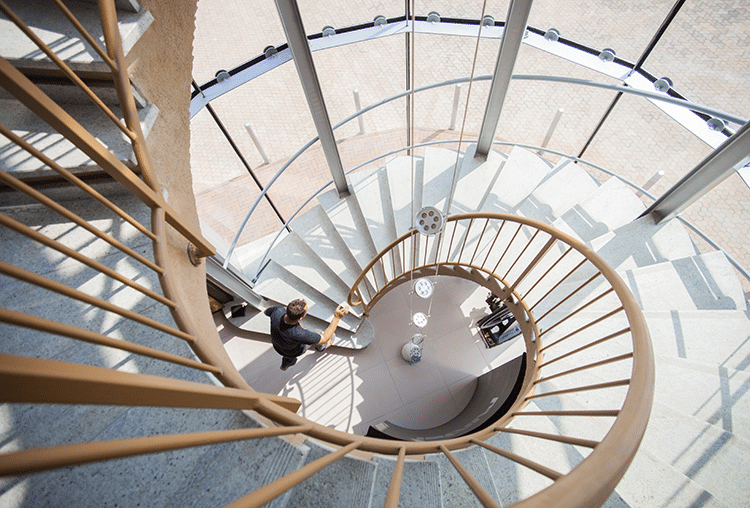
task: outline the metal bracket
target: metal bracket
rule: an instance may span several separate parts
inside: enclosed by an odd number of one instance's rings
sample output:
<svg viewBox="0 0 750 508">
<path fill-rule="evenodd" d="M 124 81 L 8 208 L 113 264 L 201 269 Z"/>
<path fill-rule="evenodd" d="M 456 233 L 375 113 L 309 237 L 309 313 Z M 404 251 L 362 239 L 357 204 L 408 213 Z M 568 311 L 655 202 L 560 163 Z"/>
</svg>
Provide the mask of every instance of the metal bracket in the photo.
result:
<svg viewBox="0 0 750 508">
<path fill-rule="evenodd" d="M 200 266 L 203 262 L 203 257 L 200 250 L 191 243 L 188 243 L 187 248 L 187 253 L 189 258 L 191 262 L 194 266 Z"/>
</svg>

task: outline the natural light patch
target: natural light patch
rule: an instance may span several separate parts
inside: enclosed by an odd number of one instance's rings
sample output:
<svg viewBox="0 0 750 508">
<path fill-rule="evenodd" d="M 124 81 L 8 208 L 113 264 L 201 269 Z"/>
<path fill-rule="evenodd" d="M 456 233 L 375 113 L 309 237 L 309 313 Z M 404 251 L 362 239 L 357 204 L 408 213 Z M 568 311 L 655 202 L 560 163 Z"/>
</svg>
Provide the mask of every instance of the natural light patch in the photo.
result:
<svg viewBox="0 0 750 508">
<path fill-rule="evenodd" d="M 19 508 L 26 505 L 25 501 L 31 485 L 31 479 L 27 478 L 9 486 L 6 485 L 16 480 L 16 478 L 12 477 L 0 482 L 0 489 L 3 493 L 2 498 L 4 508 Z"/>
<path fill-rule="evenodd" d="M 298 398 L 303 404 L 300 410 L 300 414 L 323 425 L 341 430 L 348 431 L 353 424 L 360 423 L 361 419 L 353 414 L 353 408 L 362 403 L 364 398 L 356 391 L 363 382 L 356 376 L 355 367 L 348 357 L 328 355 L 315 364 L 308 374 L 301 379 L 288 384 L 285 388 L 287 396 Z"/>
<path fill-rule="evenodd" d="M 21 439 L 18 438 L 14 439 L 9 439 L 4 443 L 0 449 L 0 452 L 5 453 L 15 452 L 23 449 L 22 443 Z"/>
<path fill-rule="evenodd" d="M 0 440 L 4 441 L 6 439 L 10 436 L 15 429 L 12 423 L 14 420 L 10 406 L 6 405 L 0 406 Z"/>
<path fill-rule="evenodd" d="M 133 354 L 129 352 L 111 348 L 98 348 L 100 357 L 108 368 L 116 368 L 119 372 L 140 373 L 135 361 L 132 360 Z"/>
</svg>

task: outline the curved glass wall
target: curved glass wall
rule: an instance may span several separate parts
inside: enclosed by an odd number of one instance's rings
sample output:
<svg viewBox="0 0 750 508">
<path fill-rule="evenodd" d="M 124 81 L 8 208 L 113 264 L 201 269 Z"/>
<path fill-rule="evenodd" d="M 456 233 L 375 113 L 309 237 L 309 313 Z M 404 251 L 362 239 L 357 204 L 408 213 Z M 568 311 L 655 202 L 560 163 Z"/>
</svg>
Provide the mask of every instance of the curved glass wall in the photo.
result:
<svg viewBox="0 0 750 508">
<path fill-rule="evenodd" d="M 665 174 L 649 191 L 658 197 L 709 154 L 713 148 L 646 99 L 625 94 L 612 106 L 618 92 L 568 84 L 515 80 L 510 85 L 496 134 L 496 140 L 541 145 L 558 109 L 564 110 L 548 148 L 583 157 L 641 186 L 661 170 Z M 744 74 L 750 59 L 743 43 L 750 13 L 726 1 L 707 5 L 685 4 L 644 63 L 644 69 L 656 77 L 669 76 L 678 92 L 690 100 L 740 116 L 750 116 L 750 82 Z M 262 185 L 267 183 L 286 160 L 317 134 L 293 63 L 287 62 L 210 103 Z M 613 48 L 619 57 L 634 63 L 646 49 L 674 2 L 565 2 L 537 0 L 532 7 L 529 25 L 542 30 L 555 27 L 563 37 L 596 49 Z M 313 52 L 313 57 L 331 121 L 335 124 L 355 112 L 353 90 L 357 89 L 363 107 L 406 90 L 406 36 L 399 34 Z M 218 69 L 230 69 L 261 54 L 264 47 L 286 42 L 273 0 L 263 0 L 236 9 L 236 17 L 219 21 L 213 18 L 211 4 L 199 5 L 196 31 L 194 77 L 201 84 L 211 80 Z M 258 188 L 211 118 L 203 110 L 192 119 L 194 186 L 204 222 L 203 196 L 221 187 L 242 186 L 213 218 L 227 243 L 259 192 Z M 334 132 L 345 169 L 407 143 L 407 99 L 401 98 L 363 115 L 364 137 L 356 119 Z M 683 214 L 715 239 L 745 267 L 750 266 L 749 235 L 743 226 L 718 233 L 712 221 L 729 225 L 728 216 L 744 217 L 750 207 L 749 186 L 736 174 Z M 414 81 L 417 86 L 470 76 L 476 38 L 417 33 L 412 56 L 416 63 Z M 283 218 L 289 217 L 303 201 L 331 177 L 316 145 L 293 164 L 268 193 Z M 372 5 L 348 4 L 346 10 L 324 1 L 298 2 L 309 35 L 329 25 L 337 29 L 369 22 L 378 14 L 391 18 L 405 15 L 405 2 L 382 2 Z M 455 90 L 452 85 L 420 93 L 415 100 L 415 142 L 458 138 L 458 130 L 449 130 Z M 558 76 L 620 84 L 626 76 L 611 77 L 524 43 L 513 73 Z M 478 80 L 473 86 L 465 126 L 465 139 L 477 137 L 491 82 Z M 447 2 L 416 2 L 416 14 L 422 17 L 435 10 L 443 17 L 479 18 L 482 3 L 458 4 Z M 279 229 L 282 224 L 267 202 L 261 202 L 253 233 L 244 232 L 240 244 Z M 480 43 L 475 76 L 490 75 L 494 70 L 500 39 L 483 38 Z M 464 82 L 459 93 L 457 129 L 461 128 L 469 86 Z M 507 1 L 487 12 L 501 23 L 507 12 Z M 252 142 L 243 124 L 250 123 L 261 147 Z M 602 182 L 610 176 L 593 174 Z M 270 162 L 264 163 L 262 149 Z"/>
</svg>

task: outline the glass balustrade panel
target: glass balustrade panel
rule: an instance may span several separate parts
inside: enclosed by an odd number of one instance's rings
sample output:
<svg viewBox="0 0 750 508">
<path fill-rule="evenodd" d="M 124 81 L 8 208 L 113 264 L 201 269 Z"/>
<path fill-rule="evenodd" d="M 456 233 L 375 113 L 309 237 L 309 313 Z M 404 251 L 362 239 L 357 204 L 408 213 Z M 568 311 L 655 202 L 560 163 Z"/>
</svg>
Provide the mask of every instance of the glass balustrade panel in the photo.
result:
<svg viewBox="0 0 750 508">
<path fill-rule="evenodd" d="M 747 76 L 750 65 L 750 38 L 747 33 L 747 27 L 750 22 L 750 12 L 745 5 L 735 2 L 722 0 L 706 3 L 686 2 L 664 36 L 646 61 L 644 67 L 657 77 L 668 76 L 673 82 L 674 88 L 690 100 L 750 119 L 750 81 Z M 736 130 L 736 125 L 731 127 Z"/>
<path fill-rule="evenodd" d="M 619 2 L 615 0 L 598 0 L 594 2 L 581 2 L 577 0 L 536 0 L 533 4 L 529 21 L 530 25 L 543 30 L 554 28 L 558 30 L 561 36 L 597 49 L 612 48 L 618 56 L 632 62 L 637 61 L 673 5 L 674 0 L 637 1 Z"/>
<path fill-rule="evenodd" d="M 711 148 L 691 133 L 679 125 L 654 105 L 642 98 L 625 94 L 619 101 L 584 154 L 584 158 L 602 166 L 616 173 L 638 185 L 645 185 L 657 171 L 666 172 L 648 191 L 657 197 L 679 180 L 687 170 L 691 169 L 710 153 Z M 653 201 L 644 197 L 644 205 L 650 205 Z M 599 173 L 599 178 L 609 178 Z"/>
</svg>

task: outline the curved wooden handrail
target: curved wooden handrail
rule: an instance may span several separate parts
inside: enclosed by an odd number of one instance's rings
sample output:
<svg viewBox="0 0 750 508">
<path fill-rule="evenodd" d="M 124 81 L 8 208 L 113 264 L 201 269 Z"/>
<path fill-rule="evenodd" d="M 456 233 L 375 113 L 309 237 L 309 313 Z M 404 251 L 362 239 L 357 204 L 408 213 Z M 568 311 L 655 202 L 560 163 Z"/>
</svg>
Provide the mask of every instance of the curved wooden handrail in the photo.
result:
<svg viewBox="0 0 750 508">
<path fill-rule="evenodd" d="M 573 273 L 586 263 L 592 265 L 611 287 L 585 305 L 590 305 L 612 292 L 616 295 L 627 318 L 632 339 L 632 352 L 594 363 L 600 365 L 615 361 L 632 360 L 632 371 L 630 379 L 565 390 L 557 393 L 622 386 L 627 386 L 627 393 L 621 408 L 615 411 L 606 411 L 606 415 L 616 415 L 615 420 L 603 440 L 594 446 L 592 441 L 586 441 L 593 449 L 592 453 L 568 474 L 560 476 L 552 486 L 514 505 L 523 508 L 551 505 L 562 507 L 598 506 L 610 495 L 635 455 L 646 428 L 654 393 L 654 360 L 647 328 L 640 308 L 626 285 L 609 265 L 593 251 L 577 240 L 547 225 L 531 219 L 504 214 L 468 213 L 446 218 L 446 230 L 452 222 L 456 232 L 459 222 L 472 223 L 477 220 L 512 222 L 520 225 L 509 244 L 496 246 L 497 235 L 490 249 L 502 248 L 504 257 L 522 227 L 526 226 L 535 230 L 534 237 L 541 231 L 569 247 L 560 258 L 566 256 L 572 249 L 586 258 L 569 273 Z M 491 273 L 482 266 L 469 263 L 449 263 L 449 253 L 445 261 L 435 261 L 410 268 L 384 286 L 368 301 L 354 300 L 354 294 L 373 268 L 394 249 L 403 248 L 416 233 L 410 230 L 392 242 L 367 265 L 353 285 L 348 300 L 350 305 L 361 304 L 367 313 L 384 292 L 406 280 L 403 274 L 416 273 L 421 269 L 436 271 L 436 267 L 454 264 Z M 451 449 L 467 446 L 467 441 L 485 439 L 488 434 L 480 432 L 472 436 L 440 442 L 386 444 L 363 441 L 362 448 L 393 454 L 399 446 L 405 446 L 408 453 L 430 453 L 441 446 Z M 505 289 L 504 299 L 512 294 L 522 302 L 521 297 L 515 292 L 516 282 L 506 281 L 496 274 L 492 274 Z M 534 378 L 533 386 L 537 384 L 540 369 L 544 367 L 541 352 L 533 363 Z M 532 312 L 528 310 L 539 352 L 542 348 L 539 331 Z M 493 430 L 500 430 L 513 416 L 508 415 L 493 426 Z M 319 437 L 339 442 L 340 437 L 321 432 Z M 471 257 L 472 263 L 480 248 L 481 236 Z M 583 367 L 556 374 L 555 377 L 582 370 Z M 529 400 L 531 387 L 527 387 L 524 401 Z M 512 272 L 512 267 L 503 273 L 505 278 Z M 528 268 L 522 272 L 524 278 L 532 270 Z M 462 249 L 466 246 L 467 235 L 463 240 Z M 549 250 L 550 244 L 548 240 L 544 252 Z M 529 291 L 537 287 L 538 279 Z M 541 276 L 546 277 L 551 268 Z M 539 301 L 549 296 L 549 291 Z M 548 313 L 557 309 L 558 303 Z M 615 314 L 605 314 L 605 319 Z M 488 251 L 484 264 L 490 256 Z M 551 326 L 559 324 L 564 318 Z"/>
</svg>

